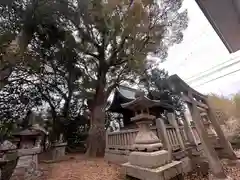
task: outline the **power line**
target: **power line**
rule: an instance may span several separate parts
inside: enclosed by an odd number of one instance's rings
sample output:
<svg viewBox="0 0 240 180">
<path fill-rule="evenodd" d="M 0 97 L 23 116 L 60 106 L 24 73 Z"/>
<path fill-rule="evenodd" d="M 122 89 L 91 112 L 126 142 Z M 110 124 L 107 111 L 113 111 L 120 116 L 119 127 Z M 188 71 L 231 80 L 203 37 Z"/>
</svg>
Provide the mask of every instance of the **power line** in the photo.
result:
<svg viewBox="0 0 240 180">
<path fill-rule="evenodd" d="M 240 60 L 237 61 L 222 67 L 213 71 L 203 75 L 197 78 L 187 82 L 190 83 L 194 81 L 196 81 L 203 78 L 213 74 L 219 71 L 230 67 L 234 65 L 239 63 L 240 61 Z"/>
<path fill-rule="evenodd" d="M 185 80 L 187 81 L 190 80 L 191 81 L 190 82 L 194 80 L 195 79 L 191 80 L 189 79 L 191 79 L 195 77 L 198 77 L 197 80 L 198 78 L 199 80 L 199 75 L 201 75 L 208 72 L 211 71 L 211 70 L 216 68 L 229 62 L 233 61 L 235 58 L 231 58 L 231 59 L 219 64 L 208 69 L 197 74 L 192 76 Z M 218 69 L 213 72 L 220 70 Z M 240 60 L 238 61 L 236 62 L 240 62 Z M 201 78 L 203 76 L 200 76 L 200 77 Z M 235 61 L 234 65 L 236 63 Z M 228 68 L 228 65 L 227 66 Z"/>
<path fill-rule="evenodd" d="M 203 85 L 208 83 L 219 79 L 229 75 L 237 72 L 240 71 L 240 69 L 238 69 L 236 70 L 231 72 L 223 75 L 216 78 L 214 78 L 210 80 L 195 86 L 193 87 L 195 88 Z"/>
</svg>

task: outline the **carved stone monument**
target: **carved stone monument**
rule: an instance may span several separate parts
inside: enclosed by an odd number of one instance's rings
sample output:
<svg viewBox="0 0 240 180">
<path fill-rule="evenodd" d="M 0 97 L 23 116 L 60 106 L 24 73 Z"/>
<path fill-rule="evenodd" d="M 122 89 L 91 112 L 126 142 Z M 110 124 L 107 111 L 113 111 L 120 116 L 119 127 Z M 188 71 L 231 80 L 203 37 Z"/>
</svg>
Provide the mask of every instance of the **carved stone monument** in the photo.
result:
<svg viewBox="0 0 240 180">
<path fill-rule="evenodd" d="M 143 92 L 137 92 L 136 95 L 136 99 L 131 102 L 123 104 L 122 105 L 123 108 L 126 108 L 135 112 L 135 116 L 131 120 L 135 122 L 138 126 L 139 130 L 133 145 L 134 151 L 130 153 L 129 158 L 129 162 L 122 165 L 124 168 L 126 175 L 140 179 L 145 180 L 167 180 L 179 175 L 182 173 L 181 162 L 179 161 L 173 161 L 169 159 L 168 152 L 162 149 L 162 144 L 158 138 L 151 130 L 149 126 L 156 117 L 150 114 L 148 109 L 160 103 L 160 101 L 151 100 L 145 97 Z"/>
</svg>

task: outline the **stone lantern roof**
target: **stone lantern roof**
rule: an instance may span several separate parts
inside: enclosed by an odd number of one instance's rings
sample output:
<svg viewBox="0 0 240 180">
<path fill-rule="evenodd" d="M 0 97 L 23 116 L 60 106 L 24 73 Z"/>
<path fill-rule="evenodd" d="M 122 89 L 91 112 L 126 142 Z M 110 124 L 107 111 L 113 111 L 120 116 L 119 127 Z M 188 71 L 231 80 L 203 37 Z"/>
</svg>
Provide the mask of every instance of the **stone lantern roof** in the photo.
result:
<svg viewBox="0 0 240 180">
<path fill-rule="evenodd" d="M 136 99 L 130 102 L 128 102 L 120 105 L 124 108 L 134 111 L 144 110 L 152 107 L 160 105 L 160 101 L 158 100 L 152 100 L 148 98 L 144 95 L 144 93 L 139 91 L 139 92 L 136 93 L 135 97 Z"/>
<path fill-rule="evenodd" d="M 31 126 L 30 129 L 33 130 L 37 131 L 43 134 L 48 135 L 49 133 L 45 128 L 38 124 L 35 124 Z"/>
<path fill-rule="evenodd" d="M 13 136 L 38 136 L 44 134 L 48 135 L 48 133 L 45 128 L 41 127 L 39 124 L 35 124 L 30 127 L 26 129 L 18 131 L 18 132 L 13 133 Z"/>
</svg>

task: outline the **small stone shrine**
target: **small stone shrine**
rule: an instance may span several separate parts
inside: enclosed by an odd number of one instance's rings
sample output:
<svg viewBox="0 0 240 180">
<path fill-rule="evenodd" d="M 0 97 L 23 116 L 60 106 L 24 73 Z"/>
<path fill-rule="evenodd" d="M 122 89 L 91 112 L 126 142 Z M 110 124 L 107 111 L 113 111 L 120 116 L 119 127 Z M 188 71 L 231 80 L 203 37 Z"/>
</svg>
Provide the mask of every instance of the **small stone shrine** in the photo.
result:
<svg viewBox="0 0 240 180">
<path fill-rule="evenodd" d="M 60 134 L 59 140 L 57 142 L 53 143 L 51 151 L 52 160 L 58 160 L 62 159 L 65 155 L 65 152 L 67 144 L 68 143 L 64 142 L 63 134 Z"/>
<path fill-rule="evenodd" d="M 168 157 L 168 152 L 162 148 L 163 146 L 158 137 L 154 134 L 150 128 L 150 124 L 152 123 L 156 116 L 151 115 L 149 109 L 155 106 L 161 101 L 151 100 L 144 96 L 144 92 L 136 92 L 136 99 L 128 103 L 122 104 L 122 107 L 131 110 L 135 112 L 135 116 L 130 119 L 138 125 L 139 130 L 134 142 L 133 147 L 134 151 L 129 154 L 129 162 L 123 164 L 126 175 L 140 179 L 145 180 L 167 180 L 182 174 L 181 161 L 173 161 Z"/>
</svg>

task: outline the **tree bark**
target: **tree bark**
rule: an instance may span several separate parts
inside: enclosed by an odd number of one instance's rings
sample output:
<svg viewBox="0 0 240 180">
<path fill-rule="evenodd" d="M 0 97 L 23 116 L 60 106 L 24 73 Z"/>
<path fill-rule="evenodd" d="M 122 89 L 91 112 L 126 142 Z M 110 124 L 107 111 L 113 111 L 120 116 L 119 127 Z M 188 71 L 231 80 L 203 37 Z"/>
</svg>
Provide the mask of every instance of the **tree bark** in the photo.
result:
<svg viewBox="0 0 240 180">
<path fill-rule="evenodd" d="M 92 109 L 91 116 L 91 124 L 87 141 L 87 146 L 88 148 L 86 154 L 87 156 L 96 157 L 100 157 L 104 156 L 105 148 L 105 110 L 104 105 L 98 105 L 100 106 L 96 106 Z"/>
<path fill-rule="evenodd" d="M 52 131 L 50 135 L 50 139 L 51 143 L 52 143 L 59 140 L 60 132 L 60 127 L 59 122 L 60 124 L 59 120 L 60 121 L 58 116 L 57 115 L 57 111 L 56 113 L 55 106 L 54 108 L 51 104 L 50 106 L 51 108 L 52 124 Z"/>
<path fill-rule="evenodd" d="M 106 65 L 102 64 L 99 70 L 98 75 L 98 83 L 96 87 L 96 93 L 92 102 L 88 105 L 91 112 L 90 127 L 90 128 L 87 141 L 87 146 L 88 148 L 86 154 L 87 156 L 96 157 L 100 157 L 104 156 L 105 148 L 105 107 L 108 95 L 105 89 L 106 87 L 106 75 L 107 71 Z"/>
</svg>

